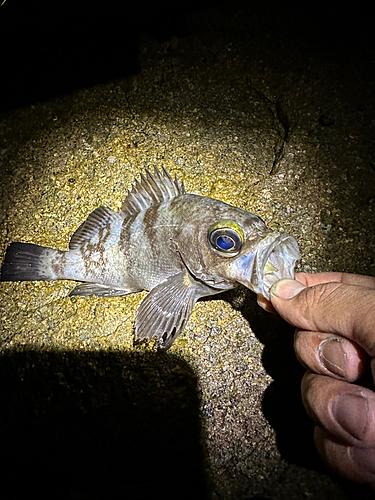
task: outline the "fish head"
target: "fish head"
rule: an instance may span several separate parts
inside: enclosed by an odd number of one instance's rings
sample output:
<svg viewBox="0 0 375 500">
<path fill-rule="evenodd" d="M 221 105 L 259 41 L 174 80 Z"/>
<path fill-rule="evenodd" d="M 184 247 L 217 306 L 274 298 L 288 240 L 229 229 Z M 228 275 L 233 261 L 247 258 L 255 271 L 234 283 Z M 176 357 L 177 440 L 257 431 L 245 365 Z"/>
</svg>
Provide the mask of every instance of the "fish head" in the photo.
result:
<svg viewBox="0 0 375 500">
<path fill-rule="evenodd" d="M 296 261 L 300 258 L 299 248 L 295 238 L 287 234 L 283 234 L 271 232 L 259 239 L 253 246 L 253 250 L 246 252 L 245 250 L 228 265 L 228 273 L 240 283 L 257 293 L 262 295 L 268 300 L 270 300 L 269 290 L 275 282 L 281 279 L 294 279 L 294 270 Z"/>
<path fill-rule="evenodd" d="M 260 217 L 238 208 L 222 204 L 219 209 L 197 218 L 194 225 L 194 231 L 188 231 L 188 239 L 184 238 L 177 244 L 183 261 L 191 274 L 200 281 L 213 288 L 223 290 L 230 289 L 242 284 L 256 293 L 263 295 L 266 299 L 270 299 L 269 291 L 272 285 L 280 279 L 289 278 L 293 279 L 295 263 L 300 257 L 298 245 L 294 237 L 287 234 L 271 231 Z"/>
</svg>

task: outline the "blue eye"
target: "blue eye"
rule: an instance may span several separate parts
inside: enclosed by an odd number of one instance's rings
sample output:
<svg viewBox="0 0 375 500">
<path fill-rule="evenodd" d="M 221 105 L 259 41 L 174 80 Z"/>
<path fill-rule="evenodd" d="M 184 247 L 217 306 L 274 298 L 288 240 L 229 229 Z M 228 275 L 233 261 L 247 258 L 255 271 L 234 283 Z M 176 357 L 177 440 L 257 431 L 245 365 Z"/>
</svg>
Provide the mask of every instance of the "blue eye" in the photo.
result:
<svg viewBox="0 0 375 500">
<path fill-rule="evenodd" d="M 228 236 L 222 235 L 224 236 L 219 236 L 216 240 L 216 246 L 222 250 L 227 251 L 232 250 L 235 245 L 235 241 L 234 243 L 233 239 Z"/>
<path fill-rule="evenodd" d="M 213 225 L 210 229 L 208 235 L 209 242 L 215 250 L 219 251 L 221 256 L 230 257 L 237 255 L 241 248 L 243 243 L 243 233 L 242 228 L 232 221 L 226 220 L 222 220 Z"/>
</svg>

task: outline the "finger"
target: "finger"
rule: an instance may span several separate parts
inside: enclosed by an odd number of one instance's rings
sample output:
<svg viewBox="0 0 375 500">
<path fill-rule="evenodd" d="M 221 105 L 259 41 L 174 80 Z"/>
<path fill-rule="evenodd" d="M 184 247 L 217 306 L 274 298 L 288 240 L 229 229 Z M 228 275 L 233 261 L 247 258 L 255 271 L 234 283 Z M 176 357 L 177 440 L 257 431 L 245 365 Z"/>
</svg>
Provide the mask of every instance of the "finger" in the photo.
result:
<svg viewBox="0 0 375 500">
<path fill-rule="evenodd" d="M 351 447 L 335 441 L 327 432 L 316 426 L 314 433 L 314 439 L 316 447 L 324 462 L 331 468 L 340 474 L 353 481 L 369 484 L 373 488 L 375 488 L 375 448 L 369 448 Z"/>
<path fill-rule="evenodd" d="M 258 294 L 257 297 L 257 301 L 258 305 L 264 309 L 266 311 L 275 314 L 277 314 L 270 301 L 265 298 L 262 294 Z"/>
<path fill-rule="evenodd" d="M 335 272 L 327 272 L 325 273 L 310 274 L 306 273 L 296 273 L 295 279 L 306 286 L 313 286 L 317 284 L 332 282 L 339 282 L 353 285 L 362 286 L 375 289 L 375 278 L 373 277 L 363 275 Z M 270 301 L 266 299 L 262 294 L 258 294 L 257 299 L 258 305 L 268 312 L 276 313 Z"/>
<path fill-rule="evenodd" d="M 375 393 L 368 389 L 329 377 L 308 372 L 304 375 L 301 386 L 302 398 L 306 410 L 315 423 L 324 429 L 337 441 L 350 446 L 370 447 L 375 446 Z"/>
<path fill-rule="evenodd" d="M 295 278 L 298 281 L 302 283 L 306 286 L 313 286 L 319 284 L 331 282 L 338 282 L 349 285 L 353 285 L 366 287 L 370 288 L 375 289 L 375 277 L 363 275 L 347 273 L 335 272 L 327 272 L 323 273 L 318 273 L 314 274 L 304 273 L 296 273 Z"/>
<path fill-rule="evenodd" d="M 272 286 L 270 292 L 272 305 L 275 309 L 286 321 L 302 330 L 330 333 L 344 336 L 357 343 L 369 354 L 373 357 L 375 356 L 375 344 L 374 340 L 375 330 L 375 289 L 368 288 L 335 282 L 321 284 L 310 287 L 306 287 L 298 281 L 292 280 L 279 280 Z"/>
<path fill-rule="evenodd" d="M 295 333 L 294 346 L 297 357 L 302 364 L 317 374 L 328 375 L 332 377 L 350 382 L 353 382 L 362 376 L 365 370 L 366 362 L 366 355 L 358 345 L 343 337 L 332 334 L 315 332 L 310 332 L 302 331 L 297 329 Z"/>
</svg>

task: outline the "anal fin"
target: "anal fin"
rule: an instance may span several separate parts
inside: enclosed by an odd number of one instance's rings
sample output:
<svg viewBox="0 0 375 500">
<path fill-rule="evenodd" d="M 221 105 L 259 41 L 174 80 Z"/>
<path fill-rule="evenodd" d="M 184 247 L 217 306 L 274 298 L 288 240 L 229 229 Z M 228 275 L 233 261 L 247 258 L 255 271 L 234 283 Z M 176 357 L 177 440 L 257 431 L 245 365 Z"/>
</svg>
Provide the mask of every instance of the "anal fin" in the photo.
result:
<svg viewBox="0 0 375 500">
<path fill-rule="evenodd" d="M 95 283 L 85 283 L 78 285 L 70 292 L 69 296 L 92 296 L 92 295 L 100 297 L 113 297 L 126 295 L 132 293 L 139 291 L 140 290 L 128 290 L 111 286 L 104 285 Z"/>
</svg>

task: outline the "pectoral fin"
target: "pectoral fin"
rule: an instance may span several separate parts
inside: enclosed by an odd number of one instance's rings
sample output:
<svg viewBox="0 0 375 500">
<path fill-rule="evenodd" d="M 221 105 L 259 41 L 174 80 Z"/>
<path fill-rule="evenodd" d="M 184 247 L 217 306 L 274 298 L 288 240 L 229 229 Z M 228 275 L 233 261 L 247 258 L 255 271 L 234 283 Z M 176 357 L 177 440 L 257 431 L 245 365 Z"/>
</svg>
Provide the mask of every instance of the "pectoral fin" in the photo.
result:
<svg viewBox="0 0 375 500">
<path fill-rule="evenodd" d="M 197 300 L 204 295 L 210 295 L 216 292 L 193 279 L 186 270 L 181 272 L 169 278 L 151 290 L 139 306 L 136 317 L 135 326 L 135 334 L 137 339 L 150 338 L 154 336 L 163 339 L 163 348 L 168 349 L 173 343 L 175 339 L 183 330 L 191 314 Z"/>
<path fill-rule="evenodd" d="M 70 292 L 69 296 L 77 296 L 75 295 L 84 296 L 90 296 L 94 295 L 100 297 L 111 297 L 122 296 L 131 293 L 139 291 L 140 290 L 128 290 L 111 286 L 107 286 L 99 284 L 93 283 L 84 283 L 77 286 Z"/>
</svg>

